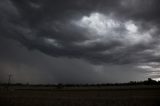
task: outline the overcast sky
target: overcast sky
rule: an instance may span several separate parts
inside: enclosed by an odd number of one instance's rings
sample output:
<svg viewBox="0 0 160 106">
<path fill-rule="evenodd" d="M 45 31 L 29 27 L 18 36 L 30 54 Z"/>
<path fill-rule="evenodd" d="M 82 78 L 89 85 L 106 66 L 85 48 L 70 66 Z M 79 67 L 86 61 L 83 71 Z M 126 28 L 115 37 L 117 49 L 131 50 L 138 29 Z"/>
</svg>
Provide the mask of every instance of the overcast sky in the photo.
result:
<svg viewBox="0 0 160 106">
<path fill-rule="evenodd" d="M 0 0 L 0 82 L 6 82 L 9 74 L 12 74 L 12 82 L 29 83 L 97 83 L 104 83 L 123 82 L 144 80 L 150 77 L 157 80 L 160 79 L 160 11 L 160 0 Z"/>
</svg>

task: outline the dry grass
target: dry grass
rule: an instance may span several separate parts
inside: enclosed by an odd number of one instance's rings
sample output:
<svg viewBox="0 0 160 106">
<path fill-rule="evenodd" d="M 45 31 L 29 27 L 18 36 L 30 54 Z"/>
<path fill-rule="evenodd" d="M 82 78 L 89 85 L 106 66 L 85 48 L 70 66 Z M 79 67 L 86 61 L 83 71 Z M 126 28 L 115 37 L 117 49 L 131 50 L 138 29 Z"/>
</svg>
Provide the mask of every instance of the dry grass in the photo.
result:
<svg viewBox="0 0 160 106">
<path fill-rule="evenodd" d="M 129 89 L 131 88 L 125 89 L 121 89 L 117 88 L 111 89 L 89 89 L 91 88 L 83 89 L 65 89 L 67 88 L 59 89 L 54 89 L 56 88 L 51 89 L 47 89 L 39 90 L 38 88 L 33 90 L 32 89 L 28 90 L 20 89 L 19 90 L 7 91 L 1 90 L 0 93 L 0 106 L 160 106 L 160 89 L 158 88 L 154 88 L 144 89 L 146 88 L 140 89 L 141 88 L 135 89 Z"/>
</svg>

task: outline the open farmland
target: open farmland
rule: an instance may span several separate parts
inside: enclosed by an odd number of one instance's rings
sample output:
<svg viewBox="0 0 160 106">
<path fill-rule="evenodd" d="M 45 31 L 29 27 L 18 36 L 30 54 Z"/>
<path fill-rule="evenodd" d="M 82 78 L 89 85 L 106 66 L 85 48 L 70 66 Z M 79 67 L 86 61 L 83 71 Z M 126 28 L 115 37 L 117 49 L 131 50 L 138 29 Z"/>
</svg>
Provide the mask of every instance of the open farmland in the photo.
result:
<svg viewBox="0 0 160 106">
<path fill-rule="evenodd" d="M 10 90 L 1 89 L 0 94 L 0 106 L 160 106 L 160 87 L 158 86 L 136 86 L 138 87 L 132 86 L 108 86 L 106 87 L 66 87 L 62 88 L 50 87 L 11 87 Z"/>
</svg>

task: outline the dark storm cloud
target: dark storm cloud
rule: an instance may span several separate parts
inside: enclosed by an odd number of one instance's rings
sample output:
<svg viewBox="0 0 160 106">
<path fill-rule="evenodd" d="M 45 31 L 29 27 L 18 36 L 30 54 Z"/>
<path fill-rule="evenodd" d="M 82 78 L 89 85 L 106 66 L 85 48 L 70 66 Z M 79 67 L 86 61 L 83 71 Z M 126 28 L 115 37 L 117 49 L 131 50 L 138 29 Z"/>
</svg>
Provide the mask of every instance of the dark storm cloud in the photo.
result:
<svg viewBox="0 0 160 106">
<path fill-rule="evenodd" d="M 156 22 L 158 21 L 159 23 L 160 14 L 159 16 L 160 8 L 158 5 L 160 2 L 160 1 L 156 0 L 148 1 L 142 0 L 138 1 L 140 0 L 129 0 L 131 1 L 124 0 L 121 5 L 124 6 L 124 9 L 128 8 L 130 12 L 131 13 L 127 13 L 127 10 L 125 14 L 128 14 L 128 17 L 130 14 L 130 17 L 139 19 L 147 21 Z"/>
<path fill-rule="evenodd" d="M 74 83 L 123 82 L 131 80 L 143 80 L 147 77 L 159 78 L 160 46 L 159 31 L 160 18 L 159 11 L 160 13 L 159 0 L 0 0 L 0 81 L 7 81 L 8 73 L 13 73 L 13 82 L 46 83 Z"/>
<path fill-rule="evenodd" d="M 52 83 L 50 84 L 57 83 L 95 83 L 102 82 L 100 83 L 107 81 L 114 82 L 116 77 L 113 76 L 111 80 L 104 75 L 104 78 L 102 78 L 102 74 L 99 74 L 98 70 L 96 71 L 97 66 L 95 66 L 89 63 L 79 59 L 58 58 L 51 57 L 42 53 L 43 52 L 35 51 L 29 51 L 19 43 L 18 43 L 14 40 L 3 38 L 1 38 L 2 42 L 0 42 L 0 49 L 3 51 L 3 55 L 1 51 L 0 54 L 1 52 L 0 59 L 1 57 L 0 64 L 0 82 L 7 82 L 9 73 L 13 74 L 12 75 L 12 83 L 18 83 L 16 82 L 25 83 L 43 83 L 47 84 Z M 118 81 L 123 81 L 126 79 L 124 78 L 122 79 Z M 119 73 L 121 73 L 120 70 Z"/>
<path fill-rule="evenodd" d="M 11 38 L 16 40 L 25 46 L 30 49 L 36 49 L 52 56 L 57 57 L 63 57 L 80 58 L 88 60 L 94 63 L 106 63 L 121 64 L 128 63 L 147 62 L 152 60 L 157 61 L 153 58 L 159 58 L 159 56 L 153 56 L 153 52 L 159 49 L 156 47 L 158 40 L 159 30 L 157 26 L 159 25 L 159 14 L 160 9 L 158 5 L 159 0 L 146 1 L 132 0 L 66 0 L 26 0 L 28 1 L 20 0 L 1 0 L 0 3 L 0 24 L 1 22 L 0 28 L 1 28 L 0 32 L 1 36 Z M 114 26 L 118 28 L 110 28 L 110 32 L 105 32 L 101 35 L 108 35 L 112 37 L 105 37 L 103 38 L 96 35 L 96 33 L 103 33 L 103 27 L 105 28 L 106 24 L 98 26 L 102 29 L 95 29 L 94 25 L 90 26 L 84 25 L 88 22 L 95 22 L 100 20 L 98 19 L 105 19 L 105 16 L 111 16 L 109 18 L 113 21 L 117 20 L 117 21 L 120 26 Z M 146 50 L 152 50 L 152 53 L 142 53 Z M 148 25 L 149 27 L 145 29 L 144 25 Z M 136 37 L 130 38 L 130 36 L 134 36 L 135 33 Z M 92 32 L 92 30 L 97 30 L 97 32 Z M 139 30 L 136 32 L 137 26 Z M 138 36 L 143 35 L 142 38 Z M 116 38 L 118 35 L 121 37 Z M 145 41 L 142 39 L 148 39 Z M 135 31 L 132 32 L 133 28 Z M 100 14 L 102 14 L 106 15 L 104 16 Z M 129 27 L 131 29 L 126 29 Z M 128 25 L 127 27 L 124 25 Z"/>
</svg>

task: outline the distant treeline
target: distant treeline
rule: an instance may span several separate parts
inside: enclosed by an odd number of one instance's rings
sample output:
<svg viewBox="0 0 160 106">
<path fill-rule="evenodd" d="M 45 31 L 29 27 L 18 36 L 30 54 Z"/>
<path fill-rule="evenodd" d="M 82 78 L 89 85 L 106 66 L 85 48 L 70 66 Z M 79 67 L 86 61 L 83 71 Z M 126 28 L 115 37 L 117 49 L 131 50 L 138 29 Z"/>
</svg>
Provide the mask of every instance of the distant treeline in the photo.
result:
<svg viewBox="0 0 160 106">
<path fill-rule="evenodd" d="M 123 86 L 138 85 L 160 85 L 160 81 L 157 81 L 150 78 L 147 79 L 149 80 L 141 81 L 131 81 L 127 83 L 103 83 L 99 84 L 101 83 L 97 84 L 61 84 L 63 83 L 55 84 L 32 84 L 26 83 L 28 84 L 18 83 L 9 83 L 11 84 L 5 83 L 0 83 L 0 86 L 9 86 L 7 85 L 12 86 L 35 86 L 50 87 L 59 87 L 57 88 L 66 87 L 86 87 L 95 86 L 99 87 L 104 86 Z"/>
</svg>

